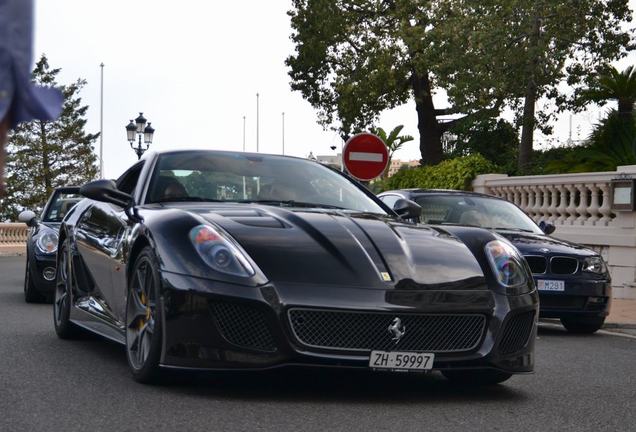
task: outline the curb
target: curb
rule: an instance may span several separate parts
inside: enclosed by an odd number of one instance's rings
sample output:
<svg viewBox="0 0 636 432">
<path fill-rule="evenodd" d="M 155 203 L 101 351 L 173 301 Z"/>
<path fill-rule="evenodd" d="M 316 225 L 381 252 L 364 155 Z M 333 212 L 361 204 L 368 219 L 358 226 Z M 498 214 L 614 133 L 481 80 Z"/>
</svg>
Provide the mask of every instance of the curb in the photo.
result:
<svg viewBox="0 0 636 432">
<path fill-rule="evenodd" d="M 603 325 L 603 329 L 636 329 L 636 324 L 630 323 L 613 323 L 609 322 L 611 323 L 606 323 Z"/>
</svg>

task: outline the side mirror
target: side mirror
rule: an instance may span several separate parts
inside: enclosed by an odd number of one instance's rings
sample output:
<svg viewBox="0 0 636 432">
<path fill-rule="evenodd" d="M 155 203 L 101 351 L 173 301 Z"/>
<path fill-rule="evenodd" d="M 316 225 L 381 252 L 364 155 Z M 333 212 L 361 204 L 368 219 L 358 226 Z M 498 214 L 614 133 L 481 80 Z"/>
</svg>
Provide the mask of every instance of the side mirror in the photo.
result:
<svg viewBox="0 0 636 432">
<path fill-rule="evenodd" d="M 123 208 L 130 208 L 134 203 L 133 197 L 130 195 L 117 189 L 115 182 L 112 180 L 95 180 L 97 181 L 90 182 L 84 185 L 80 189 L 80 194 L 85 197 L 97 201 L 109 203 L 117 205 Z"/>
<path fill-rule="evenodd" d="M 27 226 L 32 227 L 36 225 L 37 223 L 36 215 L 33 211 L 27 210 L 21 212 L 18 216 L 18 221 L 21 222 L 25 223 Z"/>
<path fill-rule="evenodd" d="M 544 234 L 548 235 L 552 234 L 555 230 L 556 228 L 553 224 L 544 222 L 545 221 L 541 221 L 539 224 L 539 228 L 544 232 Z"/>
<path fill-rule="evenodd" d="M 403 219 L 411 219 L 418 220 L 422 213 L 422 208 L 418 204 L 413 201 L 406 199 L 400 198 L 395 202 L 393 206 L 393 210 Z"/>
</svg>

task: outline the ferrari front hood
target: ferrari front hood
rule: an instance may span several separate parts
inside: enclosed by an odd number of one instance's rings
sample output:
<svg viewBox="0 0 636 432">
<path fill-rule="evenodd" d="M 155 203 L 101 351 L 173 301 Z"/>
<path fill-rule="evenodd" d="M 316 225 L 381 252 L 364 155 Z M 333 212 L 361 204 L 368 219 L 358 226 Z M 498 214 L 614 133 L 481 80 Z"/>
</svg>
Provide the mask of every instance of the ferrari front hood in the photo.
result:
<svg viewBox="0 0 636 432">
<path fill-rule="evenodd" d="M 220 226 L 233 236 L 272 282 L 301 284 L 306 283 L 384 289 L 391 287 L 402 289 L 469 289 L 484 285 L 484 273 L 467 247 L 456 238 L 425 227 L 400 222 L 385 216 L 335 211 L 303 210 L 263 206 L 242 206 L 198 213 L 203 217 Z"/>
</svg>

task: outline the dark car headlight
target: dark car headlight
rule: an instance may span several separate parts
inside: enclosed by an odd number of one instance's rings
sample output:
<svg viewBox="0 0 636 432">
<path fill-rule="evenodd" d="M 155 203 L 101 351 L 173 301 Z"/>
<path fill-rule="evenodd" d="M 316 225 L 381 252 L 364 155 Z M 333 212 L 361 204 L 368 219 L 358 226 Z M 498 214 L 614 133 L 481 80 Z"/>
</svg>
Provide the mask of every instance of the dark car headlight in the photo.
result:
<svg viewBox="0 0 636 432">
<path fill-rule="evenodd" d="M 522 257 L 515 247 L 503 240 L 493 240 L 486 244 L 485 249 L 485 253 L 494 274 L 499 284 L 506 289 L 506 294 L 521 294 L 529 291 L 530 286 L 528 283 L 527 271 Z"/>
<path fill-rule="evenodd" d="M 227 236 L 222 233 L 218 230 L 209 225 L 198 225 L 190 230 L 189 237 L 196 250 L 206 264 L 216 271 L 227 274 L 242 277 L 252 277 L 255 273 L 254 269 L 245 255 L 235 243 Z"/>
<path fill-rule="evenodd" d="M 41 252 L 47 254 L 52 254 L 57 251 L 58 243 L 58 237 L 57 233 L 51 231 L 45 233 L 38 237 L 36 241 L 36 245 Z"/>
<path fill-rule="evenodd" d="M 592 256 L 584 259 L 582 269 L 583 271 L 598 274 L 603 274 L 607 272 L 607 267 L 602 257 L 598 256 Z"/>
</svg>

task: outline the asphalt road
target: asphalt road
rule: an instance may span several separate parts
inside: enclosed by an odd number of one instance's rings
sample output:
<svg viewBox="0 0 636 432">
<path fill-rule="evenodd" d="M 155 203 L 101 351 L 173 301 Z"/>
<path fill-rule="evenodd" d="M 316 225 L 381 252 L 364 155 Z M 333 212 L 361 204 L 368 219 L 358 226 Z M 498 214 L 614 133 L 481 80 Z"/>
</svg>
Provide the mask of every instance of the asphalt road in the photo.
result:
<svg viewBox="0 0 636 432">
<path fill-rule="evenodd" d="M 557 328 L 542 328 L 537 346 L 537 366 L 535 375 L 513 377 L 503 385 L 482 389 L 467 389 L 453 386 L 438 375 L 412 376 L 331 370 L 289 369 L 263 373 L 199 374 L 176 375 L 162 386 L 145 386 L 134 382 L 129 376 L 123 348 L 96 337 L 73 341 L 58 340 L 53 330 L 51 305 L 24 304 L 22 290 L 24 258 L 0 258 L 0 431 L 179 431 L 324 431 L 328 430 L 403 431 L 636 431 L 636 338 L 607 335 L 572 336 Z"/>
</svg>

